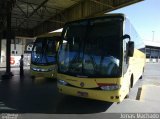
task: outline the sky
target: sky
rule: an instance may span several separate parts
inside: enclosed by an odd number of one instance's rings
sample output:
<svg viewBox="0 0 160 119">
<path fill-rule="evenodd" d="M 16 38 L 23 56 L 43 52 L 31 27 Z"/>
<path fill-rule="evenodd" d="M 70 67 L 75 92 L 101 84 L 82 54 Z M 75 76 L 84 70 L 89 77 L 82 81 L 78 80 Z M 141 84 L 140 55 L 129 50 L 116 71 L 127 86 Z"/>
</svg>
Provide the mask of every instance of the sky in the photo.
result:
<svg viewBox="0 0 160 119">
<path fill-rule="evenodd" d="M 111 13 L 124 13 L 130 20 L 130 21 L 137 31 L 141 37 L 144 41 L 150 41 L 159 42 L 160 44 L 160 0 L 144 0 L 144 1 L 136 3 L 126 7 L 116 10 L 115 10 Z M 154 33 L 154 37 L 153 39 L 153 35 Z"/>
</svg>

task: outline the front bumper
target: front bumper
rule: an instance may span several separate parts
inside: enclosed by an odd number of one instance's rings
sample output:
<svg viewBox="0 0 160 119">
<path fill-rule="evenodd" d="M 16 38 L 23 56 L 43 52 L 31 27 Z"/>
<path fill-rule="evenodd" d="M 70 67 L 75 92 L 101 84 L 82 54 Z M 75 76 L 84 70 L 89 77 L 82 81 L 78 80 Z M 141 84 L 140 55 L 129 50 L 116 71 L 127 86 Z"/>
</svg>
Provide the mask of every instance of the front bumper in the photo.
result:
<svg viewBox="0 0 160 119">
<path fill-rule="evenodd" d="M 39 77 L 48 78 L 56 78 L 57 74 L 56 71 L 43 72 L 39 72 L 31 70 L 31 75 L 35 77 Z"/>
<path fill-rule="evenodd" d="M 85 89 L 76 87 L 66 86 L 59 84 L 58 83 L 58 88 L 60 93 L 66 94 L 74 96 L 76 96 L 80 97 L 93 99 L 98 100 L 112 102 L 121 102 L 123 99 L 121 95 L 120 94 L 120 90 L 108 91 L 101 90 L 89 89 Z"/>
</svg>

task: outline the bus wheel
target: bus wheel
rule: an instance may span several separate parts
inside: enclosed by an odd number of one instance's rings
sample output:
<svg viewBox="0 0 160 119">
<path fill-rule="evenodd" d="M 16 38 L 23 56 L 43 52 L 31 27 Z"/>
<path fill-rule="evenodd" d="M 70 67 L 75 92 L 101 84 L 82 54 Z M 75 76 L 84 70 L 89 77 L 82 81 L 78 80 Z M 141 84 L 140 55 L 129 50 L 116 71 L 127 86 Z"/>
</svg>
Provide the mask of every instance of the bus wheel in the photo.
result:
<svg viewBox="0 0 160 119">
<path fill-rule="evenodd" d="M 139 79 L 142 79 L 143 78 L 144 68 L 143 69 L 142 74 Z"/>
<path fill-rule="evenodd" d="M 143 78 L 142 74 L 139 79 L 142 79 Z"/>
</svg>

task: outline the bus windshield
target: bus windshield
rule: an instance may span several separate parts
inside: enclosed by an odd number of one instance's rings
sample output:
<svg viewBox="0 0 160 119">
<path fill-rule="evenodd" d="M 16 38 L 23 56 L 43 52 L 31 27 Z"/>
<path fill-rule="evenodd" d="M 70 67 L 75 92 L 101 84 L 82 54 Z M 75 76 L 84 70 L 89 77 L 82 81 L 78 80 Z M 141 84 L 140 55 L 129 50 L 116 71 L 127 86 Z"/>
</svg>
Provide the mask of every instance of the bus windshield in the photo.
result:
<svg viewBox="0 0 160 119">
<path fill-rule="evenodd" d="M 75 22 L 70 23 L 65 25 L 62 35 L 62 39 L 58 53 L 58 71 L 61 73 L 67 74 L 80 77 L 117 77 L 121 75 L 121 52 L 122 52 L 120 36 L 123 34 L 121 33 L 122 27 L 122 19 L 118 18 L 102 18 L 100 19 L 96 19 L 86 20 Z"/>
<path fill-rule="evenodd" d="M 55 63 L 56 63 L 55 56 L 56 52 L 56 48 L 55 43 L 56 42 L 54 38 L 50 37 L 46 38 L 37 38 L 35 42 L 32 50 L 31 61 L 33 64 L 40 65 L 49 65 Z"/>
</svg>

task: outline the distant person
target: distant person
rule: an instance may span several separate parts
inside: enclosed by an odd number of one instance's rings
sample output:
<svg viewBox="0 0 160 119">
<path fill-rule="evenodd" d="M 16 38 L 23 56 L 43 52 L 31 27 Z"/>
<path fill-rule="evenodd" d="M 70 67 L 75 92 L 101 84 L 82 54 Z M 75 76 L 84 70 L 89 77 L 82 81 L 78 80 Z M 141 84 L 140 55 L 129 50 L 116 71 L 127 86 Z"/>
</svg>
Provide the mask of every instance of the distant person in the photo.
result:
<svg viewBox="0 0 160 119">
<path fill-rule="evenodd" d="M 24 67 L 23 59 L 23 55 L 21 55 L 20 62 L 20 76 L 24 76 L 24 72 L 23 65 Z"/>
</svg>

